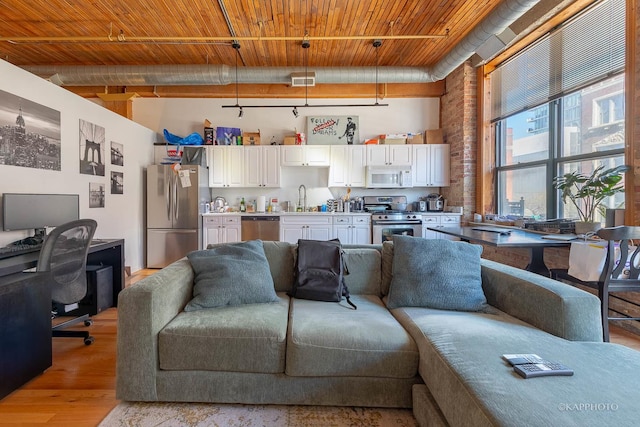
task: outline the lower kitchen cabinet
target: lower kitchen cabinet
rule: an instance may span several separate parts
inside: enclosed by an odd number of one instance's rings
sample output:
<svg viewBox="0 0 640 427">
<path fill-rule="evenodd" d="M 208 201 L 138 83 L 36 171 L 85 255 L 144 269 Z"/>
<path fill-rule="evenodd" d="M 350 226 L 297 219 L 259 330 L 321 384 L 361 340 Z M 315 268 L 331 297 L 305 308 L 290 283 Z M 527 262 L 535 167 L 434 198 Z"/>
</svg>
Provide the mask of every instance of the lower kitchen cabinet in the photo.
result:
<svg viewBox="0 0 640 427">
<path fill-rule="evenodd" d="M 206 249 L 209 244 L 228 243 L 237 242 L 241 241 L 241 223 L 239 215 L 219 215 L 215 216 L 203 216 L 202 249 Z"/>
<path fill-rule="evenodd" d="M 458 238 L 427 229 L 427 227 L 435 227 L 439 228 L 455 226 L 460 226 L 461 218 L 461 214 L 422 214 L 422 237 L 429 239 L 440 239 L 459 240 Z"/>
<path fill-rule="evenodd" d="M 286 216 L 281 216 L 280 227 L 280 241 L 292 243 L 297 243 L 298 239 L 321 240 L 330 240 L 333 235 L 332 217 L 328 215 L 304 215 Z"/>
<path fill-rule="evenodd" d="M 370 215 L 341 215 L 333 217 L 333 225 L 334 237 L 339 239 L 342 244 L 370 244 L 372 240 L 371 234 Z"/>
</svg>

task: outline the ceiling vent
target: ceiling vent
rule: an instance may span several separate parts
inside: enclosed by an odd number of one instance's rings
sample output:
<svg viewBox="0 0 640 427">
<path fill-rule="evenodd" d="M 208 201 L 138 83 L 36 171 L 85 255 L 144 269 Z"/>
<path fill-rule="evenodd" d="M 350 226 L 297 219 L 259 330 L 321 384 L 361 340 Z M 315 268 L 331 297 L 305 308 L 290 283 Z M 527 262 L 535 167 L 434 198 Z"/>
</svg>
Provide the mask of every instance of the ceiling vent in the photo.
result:
<svg viewBox="0 0 640 427">
<path fill-rule="evenodd" d="M 315 86 L 316 78 L 315 72 L 295 72 L 291 74 L 291 86 L 296 87 Z"/>
</svg>

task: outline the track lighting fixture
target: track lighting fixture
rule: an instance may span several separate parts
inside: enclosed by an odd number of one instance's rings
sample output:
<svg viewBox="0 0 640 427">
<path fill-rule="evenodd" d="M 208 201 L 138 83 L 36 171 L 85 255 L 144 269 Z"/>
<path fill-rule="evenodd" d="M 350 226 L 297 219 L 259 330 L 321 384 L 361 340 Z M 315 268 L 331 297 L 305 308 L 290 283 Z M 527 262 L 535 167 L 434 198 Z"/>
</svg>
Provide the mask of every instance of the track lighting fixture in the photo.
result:
<svg viewBox="0 0 640 427">
<path fill-rule="evenodd" d="M 297 109 L 297 105 L 296 107 L 295 105 L 292 111 L 293 114 L 296 119 L 299 115 L 299 113 Z"/>
<path fill-rule="evenodd" d="M 239 106 L 239 113 L 238 118 L 242 118 L 243 116 L 243 107 L 241 106 Z"/>
</svg>

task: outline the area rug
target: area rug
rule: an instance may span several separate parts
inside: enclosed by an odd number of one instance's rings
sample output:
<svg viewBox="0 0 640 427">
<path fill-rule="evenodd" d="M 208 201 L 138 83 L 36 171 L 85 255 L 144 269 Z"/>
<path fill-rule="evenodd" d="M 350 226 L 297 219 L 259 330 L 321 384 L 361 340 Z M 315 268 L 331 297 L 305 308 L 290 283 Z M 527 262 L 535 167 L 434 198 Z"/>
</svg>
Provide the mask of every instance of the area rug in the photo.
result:
<svg viewBox="0 0 640 427">
<path fill-rule="evenodd" d="M 115 407 L 100 424 L 99 427 L 196 427 L 366 427 L 418 427 L 410 409 L 367 408 L 357 407 L 294 406 L 282 405 L 243 405 L 239 404 L 167 403 L 122 402 Z"/>
</svg>

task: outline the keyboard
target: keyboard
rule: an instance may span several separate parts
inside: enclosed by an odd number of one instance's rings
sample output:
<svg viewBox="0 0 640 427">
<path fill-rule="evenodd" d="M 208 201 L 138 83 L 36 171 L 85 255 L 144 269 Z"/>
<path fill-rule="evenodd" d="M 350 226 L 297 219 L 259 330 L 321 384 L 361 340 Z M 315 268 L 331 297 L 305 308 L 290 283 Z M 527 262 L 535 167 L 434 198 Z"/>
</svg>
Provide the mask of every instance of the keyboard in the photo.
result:
<svg viewBox="0 0 640 427">
<path fill-rule="evenodd" d="M 12 257 L 29 253 L 36 252 L 40 251 L 42 247 L 42 244 L 35 245 L 17 244 L 19 245 L 11 245 L 3 247 L 0 247 L 0 259 Z"/>
</svg>

